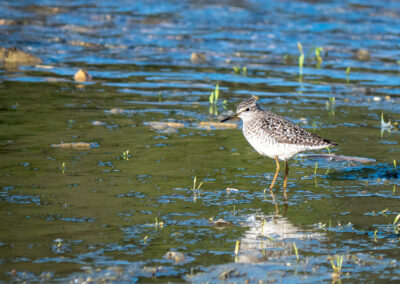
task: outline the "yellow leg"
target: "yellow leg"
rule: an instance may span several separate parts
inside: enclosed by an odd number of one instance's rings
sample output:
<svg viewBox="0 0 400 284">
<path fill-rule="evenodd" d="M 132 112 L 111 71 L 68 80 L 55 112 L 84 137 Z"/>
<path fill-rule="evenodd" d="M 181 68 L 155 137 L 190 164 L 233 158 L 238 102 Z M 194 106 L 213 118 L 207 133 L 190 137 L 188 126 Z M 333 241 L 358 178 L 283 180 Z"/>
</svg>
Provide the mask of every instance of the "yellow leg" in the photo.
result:
<svg viewBox="0 0 400 284">
<path fill-rule="evenodd" d="M 276 157 L 276 172 L 274 176 L 273 180 L 270 186 L 270 190 L 272 191 L 274 184 L 278 175 L 280 169 L 280 165 L 278 159 L 278 157 Z"/>
<path fill-rule="evenodd" d="M 276 159 L 276 172 L 274 176 L 273 180 L 270 186 L 270 193 L 273 200 L 275 206 L 275 210 L 277 215 L 279 214 L 279 208 L 277 203 L 276 200 L 275 196 L 273 192 L 273 187 L 277 177 L 280 169 L 280 165 L 277 156 Z"/>
<path fill-rule="evenodd" d="M 287 161 L 285 161 L 285 172 L 284 181 L 283 188 L 285 201 L 286 203 L 288 199 L 287 198 L 286 188 L 287 186 L 287 182 L 289 170 L 289 167 Z"/>
</svg>

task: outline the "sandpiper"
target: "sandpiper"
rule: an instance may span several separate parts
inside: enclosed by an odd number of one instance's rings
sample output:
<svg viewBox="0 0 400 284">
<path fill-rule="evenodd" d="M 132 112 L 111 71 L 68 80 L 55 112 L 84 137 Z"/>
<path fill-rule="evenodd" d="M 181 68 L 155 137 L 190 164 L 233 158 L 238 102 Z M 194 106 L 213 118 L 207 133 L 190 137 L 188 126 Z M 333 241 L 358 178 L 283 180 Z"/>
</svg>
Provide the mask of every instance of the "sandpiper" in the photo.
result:
<svg viewBox="0 0 400 284">
<path fill-rule="evenodd" d="M 243 132 L 244 136 L 249 143 L 259 154 L 275 159 L 276 163 L 276 171 L 270 186 L 271 196 L 275 199 L 272 190 L 280 169 L 279 160 L 283 160 L 285 164 L 285 174 L 283 186 L 285 201 L 287 201 L 286 189 L 289 170 L 287 160 L 300 152 L 310 150 L 321 149 L 337 145 L 337 144 L 309 132 L 285 118 L 270 111 L 261 109 L 257 103 L 255 98 L 251 97 L 241 102 L 238 106 L 235 114 L 222 120 L 222 122 L 239 117 L 243 122 Z"/>
</svg>

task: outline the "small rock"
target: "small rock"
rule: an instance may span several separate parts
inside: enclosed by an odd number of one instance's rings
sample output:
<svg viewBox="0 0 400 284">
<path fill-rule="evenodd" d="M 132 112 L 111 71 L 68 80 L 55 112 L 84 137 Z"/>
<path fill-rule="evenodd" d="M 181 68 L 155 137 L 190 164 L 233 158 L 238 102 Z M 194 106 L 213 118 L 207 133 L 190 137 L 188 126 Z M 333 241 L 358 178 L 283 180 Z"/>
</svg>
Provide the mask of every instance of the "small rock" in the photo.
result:
<svg viewBox="0 0 400 284">
<path fill-rule="evenodd" d="M 194 63 L 202 63 L 206 62 L 206 55 L 204 53 L 194 52 L 193 52 L 190 57 L 191 62 Z"/>
<path fill-rule="evenodd" d="M 34 65 L 41 64 L 42 60 L 39 58 L 33 55 L 24 52 L 14 47 L 8 49 L 0 47 L 0 60 L 1 62 L 2 60 L 5 65 Z"/>
<path fill-rule="evenodd" d="M 74 40 L 70 42 L 70 44 L 76 46 L 89 47 L 93 48 L 97 47 L 101 47 L 101 45 L 96 44 L 82 41 L 76 40 Z"/>
<path fill-rule="evenodd" d="M 226 188 L 226 190 L 228 193 L 233 192 L 239 192 L 239 190 L 235 188 Z"/>
<path fill-rule="evenodd" d="M 74 76 L 74 80 L 78 82 L 82 82 L 91 81 L 92 79 L 91 75 L 85 70 L 83 69 L 79 69 L 79 70 Z"/>
<path fill-rule="evenodd" d="M 156 130 L 158 130 L 167 133 L 172 133 L 177 132 L 178 127 L 179 128 L 183 128 L 184 126 L 184 124 L 183 123 L 175 122 L 166 122 L 156 121 L 150 121 L 152 122 L 147 122 L 143 123 L 146 125 L 150 125 L 151 129 Z"/>
<path fill-rule="evenodd" d="M 237 124 L 235 123 L 229 123 L 211 122 L 205 122 L 203 121 L 199 123 L 199 127 L 200 127 L 204 128 L 208 130 L 217 129 L 225 129 L 229 128 L 230 129 L 235 129 L 237 128 Z"/>
<path fill-rule="evenodd" d="M 53 144 L 49 146 L 56 148 L 69 149 L 90 149 L 93 145 L 92 143 L 80 142 L 73 142 L 71 143 L 67 143 Z"/>
<path fill-rule="evenodd" d="M 334 280 L 336 280 L 340 279 L 340 274 L 339 274 L 335 272 L 331 274 L 331 278 Z"/>
<path fill-rule="evenodd" d="M 184 261 L 186 259 L 184 254 L 180 252 L 170 251 L 164 255 L 164 258 L 171 260 L 172 260 L 176 263 Z"/>
<path fill-rule="evenodd" d="M 16 25 L 18 23 L 14 20 L 8 19 L 0 19 L 0 25 L 8 26 L 12 25 Z"/>
<path fill-rule="evenodd" d="M 226 221 L 222 219 L 220 219 L 218 220 L 213 222 L 213 226 L 218 227 L 226 227 L 231 225 L 231 222 Z"/>
<path fill-rule="evenodd" d="M 300 118 L 300 119 L 303 124 L 307 124 L 308 123 L 307 118 L 303 117 Z"/>
<path fill-rule="evenodd" d="M 107 124 L 105 122 L 97 121 L 92 121 L 92 125 L 98 126 L 102 126 Z"/>
<path fill-rule="evenodd" d="M 125 111 L 123 109 L 119 108 L 114 108 L 109 111 L 110 113 L 115 115 L 116 114 L 121 114 Z"/>
<path fill-rule="evenodd" d="M 370 52 L 366 49 L 360 49 L 356 52 L 356 56 L 357 60 L 364 61 L 369 61 L 371 59 Z"/>
</svg>

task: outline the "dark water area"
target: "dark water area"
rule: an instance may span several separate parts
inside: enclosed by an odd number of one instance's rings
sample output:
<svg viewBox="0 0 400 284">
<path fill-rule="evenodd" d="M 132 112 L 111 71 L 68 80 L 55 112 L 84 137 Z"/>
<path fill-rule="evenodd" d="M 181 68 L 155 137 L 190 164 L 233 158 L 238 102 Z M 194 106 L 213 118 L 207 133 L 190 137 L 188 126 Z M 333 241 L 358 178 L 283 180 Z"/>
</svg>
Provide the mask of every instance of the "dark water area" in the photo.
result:
<svg viewBox="0 0 400 284">
<path fill-rule="evenodd" d="M 395 1 L 104 1 L 7 1 L 0 2 L 0 48 L 14 48 L 38 57 L 28 62 L 13 62 L 0 56 L 0 282 L 141 282 L 248 283 L 351 282 L 384 282 L 400 280 L 399 220 L 400 208 L 400 47 L 400 3 Z M 242 136 L 240 122 L 225 126 L 210 124 L 232 114 L 239 102 L 251 95 L 257 96 L 261 106 L 285 117 L 314 133 L 338 143 L 338 147 L 313 153 L 370 159 L 366 163 L 350 159 L 329 159 L 324 156 L 298 156 L 291 160 L 288 184 L 288 205 L 285 209 L 282 191 L 283 173 L 278 177 L 275 189 L 279 215 L 268 189 L 275 171 L 275 162 L 256 153 Z M 78 83 L 73 76 L 80 69 L 86 69 L 93 80 Z M 208 99 L 218 83 L 220 95 L 215 105 Z M 304 65 L 299 68 L 299 42 L 304 54 Z"/>
</svg>

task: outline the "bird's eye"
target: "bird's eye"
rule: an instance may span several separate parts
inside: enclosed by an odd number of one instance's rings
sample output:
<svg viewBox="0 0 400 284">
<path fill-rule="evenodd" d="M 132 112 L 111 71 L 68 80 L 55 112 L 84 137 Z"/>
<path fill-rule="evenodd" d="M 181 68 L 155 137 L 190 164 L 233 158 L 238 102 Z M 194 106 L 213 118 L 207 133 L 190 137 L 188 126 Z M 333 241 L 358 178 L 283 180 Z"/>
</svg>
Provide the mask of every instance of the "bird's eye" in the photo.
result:
<svg viewBox="0 0 400 284">
<path fill-rule="evenodd" d="M 250 111 L 250 108 L 246 108 L 245 111 Z"/>
</svg>

